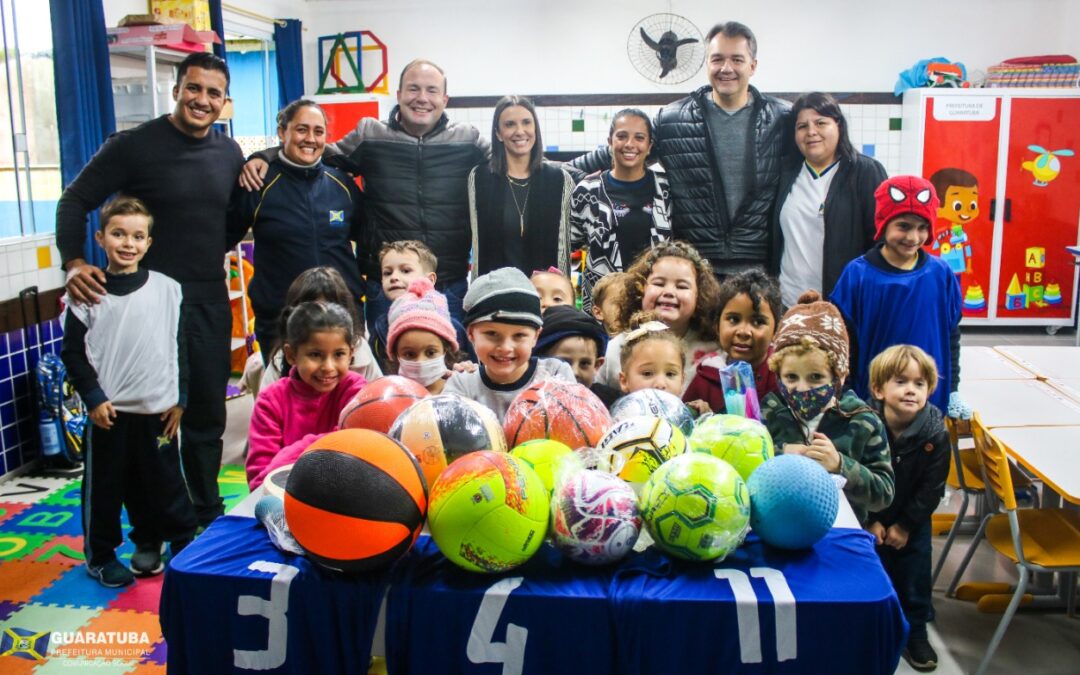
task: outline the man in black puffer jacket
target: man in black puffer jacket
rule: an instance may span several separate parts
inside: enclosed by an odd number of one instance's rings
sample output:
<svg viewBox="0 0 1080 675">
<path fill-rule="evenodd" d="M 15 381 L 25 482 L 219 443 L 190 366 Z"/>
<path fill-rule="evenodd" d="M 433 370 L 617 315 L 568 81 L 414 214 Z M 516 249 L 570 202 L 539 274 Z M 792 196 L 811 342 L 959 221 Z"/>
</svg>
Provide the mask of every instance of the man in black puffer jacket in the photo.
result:
<svg viewBox="0 0 1080 675">
<path fill-rule="evenodd" d="M 748 83 L 756 68 L 757 42 L 752 31 L 742 23 L 730 22 L 715 26 L 708 35 L 707 62 L 710 84 L 667 106 L 657 114 L 654 153 L 666 170 L 672 198 L 671 221 L 673 238 L 688 241 L 711 262 L 718 276 L 725 276 L 753 266 L 766 266 L 770 253 L 769 227 L 783 156 L 794 148 L 788 103 L 762 94 Z M 605 147 L 576 159 L 571 165 L 590 172 L 610 166 L 610 150 Z"/>
<path fill-rule="evenodd" d="M 445 75 L 437 65 L 425 60 L 414 60 L 402 70 L 397 97 L 398 102 L 387 121 L 370 118 L 360 119 L 355 129 L 335 144 L 327 144 L 325 161 L 364 178 L 364 228 L 357 252 L 361 273 L 367 276 L 368 324 L 390 309 L 381 292 L 381 272 L 377 255 L 383 243 L 410 239 L 424 241 L 438 258 L 436 288 L 446 295 L 451 314 L 460 321 L 463 317 L 461 304 L 467 285 L 467 270 L 471 243 L 466 180 L 473 167 L 490 158 L 490 143 L 471 125 L 449 121 L 444 112 L 447 101 Z M 250 190 L 261 188 L 267 162 L 276 156 L 276 148 L 256 153 L 244 168 L 240 185 Z"/>
</svg>

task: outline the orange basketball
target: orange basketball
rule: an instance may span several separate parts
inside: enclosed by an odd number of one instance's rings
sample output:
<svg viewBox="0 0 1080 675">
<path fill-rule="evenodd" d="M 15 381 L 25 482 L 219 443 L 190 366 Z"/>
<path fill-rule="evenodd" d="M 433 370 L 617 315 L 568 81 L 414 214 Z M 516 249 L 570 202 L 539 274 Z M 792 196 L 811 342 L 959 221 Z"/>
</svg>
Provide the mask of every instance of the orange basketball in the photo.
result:
<svg viewBox="0 0 1080 675">
<path fill-rule="evenodd" d="M 344 408 L 340 414 L 339 425 L 341 429 L 368 429 L 382 433 L 387 433 L 399 415 L 417 401 L 428 396 L 429 392 L 424 386 L 413 380 L 395 375 L 391 375 L 378 378 L 364 386 Z"/>
<path fill-rule="evenodd" d="M 412 453 L 399 443 L 378 432 L 359 429 L 345 429 L 325 435 L 307 448 L 294 465 L 287 479 L 284 500 L 285 519 L 292 534 L 313 561 L 331 569 L 349 572 L 358 572 L 384 567 L 401 557 L 413 544 L 423 524 L 427 505 L 427 487 L 418 463 Z"/>
<path fill-rule="evenodd" d="M 511 404 L 504 419 L 504 430 L 509 447 L 515 447 L 527 441 L 545 438 L 556 440 L 574 449 L 582 447 L 594 447 L 612 425 L 610 415 L 601 400 L 582 384 L 550 380 L 531 385 L 520 393 Z"/>
</svg>

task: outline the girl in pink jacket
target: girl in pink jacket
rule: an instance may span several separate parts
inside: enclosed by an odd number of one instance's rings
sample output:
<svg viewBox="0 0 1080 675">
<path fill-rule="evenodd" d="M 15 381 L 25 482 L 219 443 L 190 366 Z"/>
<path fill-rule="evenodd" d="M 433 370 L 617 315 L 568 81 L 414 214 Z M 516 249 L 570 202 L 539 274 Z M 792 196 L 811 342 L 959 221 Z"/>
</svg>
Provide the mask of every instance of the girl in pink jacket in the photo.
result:
<svg viewBox="0 0 1080 675">
<path fill-rule="evenodd" d="M 319 436 L 336 429 L 341 410 L 366 383 L 365 378 L 349 369 L 355 340 L 353 319 L 346 309 L 334 303 L 304 302 L 286 311 L 283 349 L 286 361 L 291 368 L 288 377 L 280 380 L 261 392 L 251 417 L 246 472 L 251 490 L 257 488 L 272 470 L 291 463 Z"/>
</svg>

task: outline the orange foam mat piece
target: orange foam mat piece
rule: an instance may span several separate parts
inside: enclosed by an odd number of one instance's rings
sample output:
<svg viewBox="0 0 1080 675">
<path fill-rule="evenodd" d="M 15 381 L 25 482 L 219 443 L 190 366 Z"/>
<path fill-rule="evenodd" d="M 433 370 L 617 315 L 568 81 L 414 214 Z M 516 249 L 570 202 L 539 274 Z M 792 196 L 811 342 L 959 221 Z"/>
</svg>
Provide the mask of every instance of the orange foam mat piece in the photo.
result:
<svg viewBox="0 0 1080 675">
<path fill-rule="evenodd" d="M 66 565 L 61 563 L 29 561 L 21 559 L 0 562 L 0 576 L 4 581 L 3 587 L 0 591 L 1 599 L 13 602 L 26 603 L 53 583 L 70 568 Z"/>
<path fill-rule="evenodd" d="M 0 673 L 4 673 L 4 675 L 27 675 L 33 672 L 36 667 L 42 663 L 42 661 L 13 656 L 0 656 Z"/>
</svg>

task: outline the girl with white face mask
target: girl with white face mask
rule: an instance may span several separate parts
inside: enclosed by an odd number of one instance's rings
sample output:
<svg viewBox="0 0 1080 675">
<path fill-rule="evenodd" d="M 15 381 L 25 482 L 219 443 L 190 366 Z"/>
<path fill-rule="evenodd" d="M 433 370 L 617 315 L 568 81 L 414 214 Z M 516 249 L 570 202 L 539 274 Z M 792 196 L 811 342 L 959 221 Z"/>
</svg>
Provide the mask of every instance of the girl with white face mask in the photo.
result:
<svg viewBox="0 0 1080 675">
<path fill-rule="evenodd" d="M 415 381 L 426 387 L 431 394 L 441 393 L 453 365 L 457 361 L 459 345 L 457 339 L 457 334 L 450 317 L 445 296 L 434 289 L 432 283 L 425 277 L 411 282 L 406 293 L 395 300 L 389 311 L 389 328 L 387 338 L 387 350 L 392 366 L 397 368 L 397 374 Z"/>
</svg>

